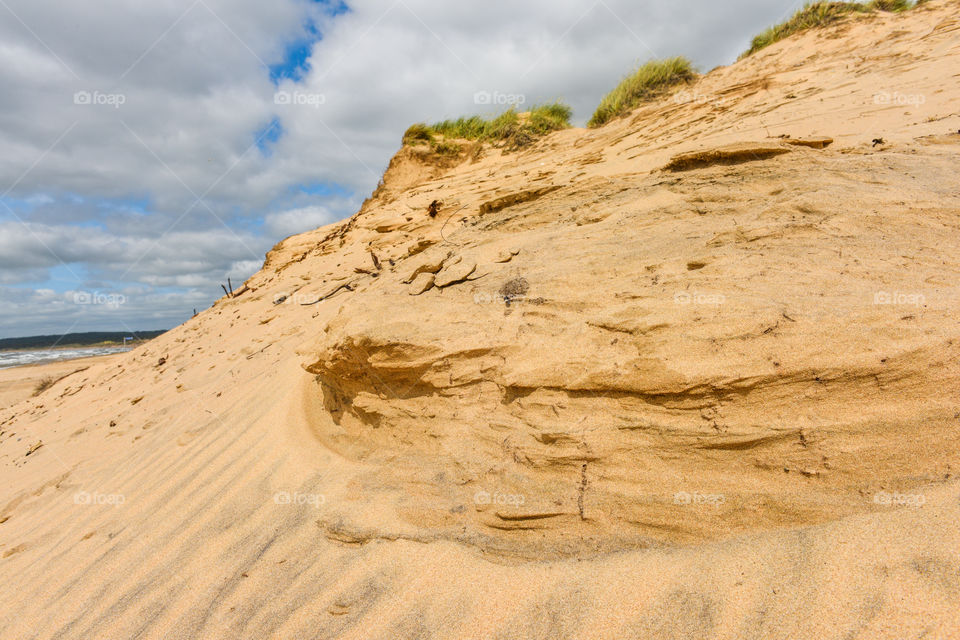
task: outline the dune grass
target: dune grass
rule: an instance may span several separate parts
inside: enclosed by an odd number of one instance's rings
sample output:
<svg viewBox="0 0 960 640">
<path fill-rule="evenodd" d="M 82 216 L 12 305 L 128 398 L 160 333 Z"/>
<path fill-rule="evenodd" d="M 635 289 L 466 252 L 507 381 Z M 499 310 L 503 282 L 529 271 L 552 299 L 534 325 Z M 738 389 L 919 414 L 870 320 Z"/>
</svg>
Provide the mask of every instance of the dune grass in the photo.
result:
<svg viewBox="0 0 960 640">
<path fill-rule="evenodd" d="M 534 105 L 527 114 L 522 115 L 512 108 L 492 118 L 487 119 L 478 115 L 443 121 L 430 125 L 423 123 L 417 123 L 408 128 L 403 137 L 403 144 L 427 143 L 438 153 L 443 155 L 459 153 L 461 147 L 452 140 L 466 140 L 506 144 L 508 146 L 516 148 L 524 146 L 553 131 L 569 128 L 572 109 L 561 101 Z"/>
<path fill-rule="evenodd" d="M 35 385 L 33 396 L 39 395 L 52 386 L 58 381 L 49 376 L 45 376 L 37 382 L 36 387 Z"/>
<path fill-rule="evenodd" d="M 526 124 L 533 133 L 544 135 L 553 131 L 569 128 L 572 115 L 572 108 L 565 104 L 560 102 L 554 102 L 535 106 L 529 113 L 529 119 Z"/>
<path fill-rule="evenodd" d="M 875 11 L 900 12 L 911 8 L 915 5 L 909 0 L 872 0 L 868 3 L 839 1 L 817 0 L 806 5 L 786 21 L 769 28 L 753 38 L 750 48 L 740 56 L 741 59 L 794 34 L 812 28 L 832 24 L 847 15 L 855 13 L 866 13 Z"/>
<path fill-rule="evenodd" d="M 604 97 L 587 125 L 593 127 L 599 126 L 618 116 L 631 110 L 641 103 L 658 95 L 672 86 L 690 82 L 697 76 L 691 62 L 682 56 L 661 60 L 653 60 L 644 64 L 621 81 L 619 85 Z"/>
<path fill-rule="evenodd" d="M 900 12 L 908 10 L 912 8 L 918 4 L 922 4 L 923 0 L 919 0 L 915 3 L 911 3 L 910 0 L 872 0 L 868 5 L 871 9 L 890 12 Z"/>
</svg>

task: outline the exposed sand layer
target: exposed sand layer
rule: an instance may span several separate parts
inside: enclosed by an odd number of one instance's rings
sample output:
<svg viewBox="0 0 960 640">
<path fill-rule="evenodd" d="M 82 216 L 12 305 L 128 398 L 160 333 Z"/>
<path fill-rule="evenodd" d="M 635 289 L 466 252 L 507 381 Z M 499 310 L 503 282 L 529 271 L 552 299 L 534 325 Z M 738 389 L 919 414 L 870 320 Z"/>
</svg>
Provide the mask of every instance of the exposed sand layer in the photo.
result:
<svg viewBox="0 0 960 640">
<path fill-rule="evenodd" d="M 599 129 L 559 131 L 519 154 L 478 147 L 443 161 L 425 149 L 405 148 L 394 158 L 378 191 L 351 220 L 282 241 L 238 294 L 146 345 L 71 376 L 0 414 L 0 629 L 14 638 L 960 638 L 960 345 L 957 320 L 960 307 L 960 2 L 936 0 L 908 13 L 861 16 L 783 41 Z"/>
</svg>

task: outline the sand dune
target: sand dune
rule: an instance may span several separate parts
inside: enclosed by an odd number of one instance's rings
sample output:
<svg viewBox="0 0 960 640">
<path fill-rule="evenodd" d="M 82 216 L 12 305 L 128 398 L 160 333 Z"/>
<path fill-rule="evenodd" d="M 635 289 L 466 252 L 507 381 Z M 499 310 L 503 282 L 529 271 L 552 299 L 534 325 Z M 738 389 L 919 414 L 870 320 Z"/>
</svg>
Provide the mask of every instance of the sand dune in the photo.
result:
<svg viewBox="0 0 960 640">
<path fill-rule="evenodd" d="M 395 156 L 381 186 L 353 218 L 279 243 L 241 292 L 140 348 L 93 365 L 0 413 L 0 630 L 8 638 L 960 638 L 960 398 L 960 351 L 956 322 L 960 292 L 960 113 L 960 3 L 936 0 L 908 13 L 865 15 L 781 42 L 599 129 L 559 131 L 520 153 L 486 147 L 443 162 L 424 148 L 406 147 Z M 426 214 L 434 200 L 443 202 L 436 219 Z"/>
</svg>

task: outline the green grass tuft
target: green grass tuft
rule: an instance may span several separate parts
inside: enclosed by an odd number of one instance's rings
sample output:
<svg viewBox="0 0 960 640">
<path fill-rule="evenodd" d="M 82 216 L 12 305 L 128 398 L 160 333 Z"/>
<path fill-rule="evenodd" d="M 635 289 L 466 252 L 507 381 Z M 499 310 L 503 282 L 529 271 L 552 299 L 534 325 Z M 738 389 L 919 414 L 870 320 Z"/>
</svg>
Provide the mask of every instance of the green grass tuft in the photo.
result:
<svg viewBox="0 0 960 640">
<path fill-rule="evenodd" d="M 910 0 L 872 0 L 868 6 L 871 9 L 889 12 L 901 12 L 911 9 L 913 5 L 911 4 Z"/>
<path fill-rule="evenodd" d="M 690 61 L 682 56 L 667 59 L 649 61 L 622 80 L 618 86 L 604 97 L 587 125 L 593 127 L 599 126 L 618 116 L 631 110 L 643 102 L 657 96 L 670 87 L 690 82 L 696 77 L 696 73 Z"/>
<path fill-rule="evenodd" d="M 452 138 L 471 140 L 481 139 L 489 126 L 489 122 L 478 116 L 465 117 L 467 118 L 462 117 L 456 120 L 447 120 L 433 124 L 429 128 L 434 135 L 441 135 L 445 137 Z"/>
<path fill-rule="evenodd" d="M 898 12 L 905 11 L 915 6 L 910 0 L 872 0 L 868 3 L 841 1 L 818 0 L 808 3 L 788 20 L 769 28 L 753 38 L 750 48 L 740 56 L 741 59 L 794 34 L 815 27 L 825 26 L 838 21 L 845 16 L 855 13 L 866 13 L 876 11 Z"/>
<path fill-rule="evenodd" d="M 553 131 L 569 128 L 572 115 L 572 110 L 568 105 L 558 102 L 536 105 L 530 112 L 529 120 L 527 124 L 534 133 L 544 135 Z"/>
<path fill-rule="evenodd" d="M 503 144 L 511 148 L 520 148 L 553 131 L 569 128 L 573 109 L 560 102 L 535 105 L 524 119 L 513 107 L 495 117 L 487 119 L 477 115 L 439 122 L 431 125 L 421 123 L 413 125 L 403 135 L 403 144 L 427 143 L 436 151 L 444 155 L 457 155 L 462 148 L 451 140 L 471 140 Z M 444 140 L 438 141 L 439 136 Z"/>
<path fill-rule="evenodd" d="M 403 144 L 422 142 L 433 143 L 433 136 L 428 126 L 422 123 L 417 123 L 409 127 L 403 135 Z"/>
</svg>

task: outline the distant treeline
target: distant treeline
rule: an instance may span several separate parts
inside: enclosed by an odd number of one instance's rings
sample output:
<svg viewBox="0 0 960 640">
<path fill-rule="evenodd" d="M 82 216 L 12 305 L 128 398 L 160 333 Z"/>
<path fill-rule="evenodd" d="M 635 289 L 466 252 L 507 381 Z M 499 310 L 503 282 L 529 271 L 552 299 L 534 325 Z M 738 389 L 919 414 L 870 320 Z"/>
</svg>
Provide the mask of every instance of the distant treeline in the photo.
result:
<svg viewBox="0 0 960 640">
<path fill-rule="evenodd" d="M 84 346 L 115 343 L 122 344 L 124 339 L 131 337 L 139 341 L 151 339 L 163 334 L 165 330 L 155 331 L 121 332 L 97 332 L 73 333 L 62 335 L 50 335 L 0 339 L 0 350 L 21 349 L 39 349 L 55 347 L 76 346 Z"/>
</svg>

